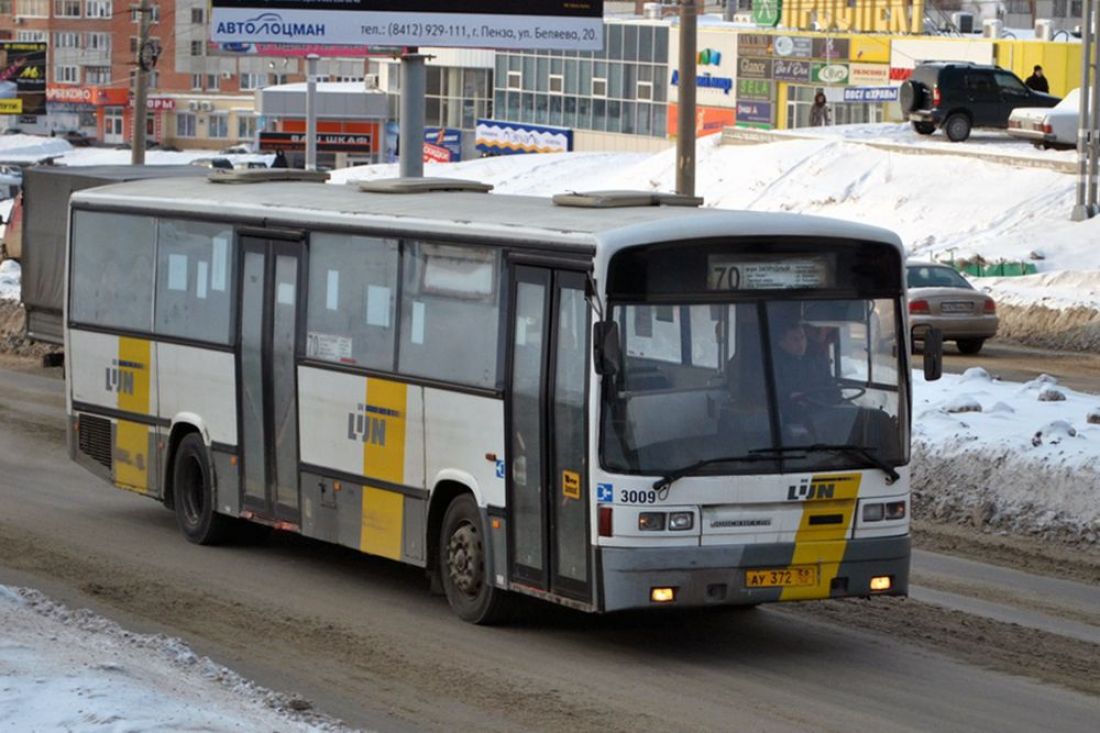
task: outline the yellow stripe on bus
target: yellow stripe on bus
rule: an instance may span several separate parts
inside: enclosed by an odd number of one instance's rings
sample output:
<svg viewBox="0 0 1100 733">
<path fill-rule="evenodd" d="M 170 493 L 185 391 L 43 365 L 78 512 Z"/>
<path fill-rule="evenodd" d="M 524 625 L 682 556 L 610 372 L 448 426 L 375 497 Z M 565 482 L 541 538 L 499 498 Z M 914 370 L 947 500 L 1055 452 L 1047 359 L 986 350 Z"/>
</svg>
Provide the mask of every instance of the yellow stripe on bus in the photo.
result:
<svg viewBox="0 0 1100 733">
<path fill-rule="evenodd" d="M 407 384 L 375 378 L 366 378 L 365 433 L 363 441 L 363 476 L 398 484 L 404 483 L 407 400 Z"/>
<path fill-rule="evenodd" d="M 832 580 L 836 578 L 845 553 L 861 482 L 861 474 L 813 476 L 811 486 L 815 488 L 815 495 L 829 498 L 813 498 L 804 502 L 802 518 L 795 540 L 795 549 L 790 565 L 795 566 L 813 565 L 818 567 L 818 582 L 816 586 L 788 587 L 783 589 L 780 597 L 781 601 L 829 598 Z M 810 521 L 813 516 L 842 514 L 842 520 L 838 523 L 811 526 Z"/>
<path fill-rule="evenodd" d="M 150 415 L 151 363 L 151 342 L 143 339 L 119 337 L 118 358 L 115 365 L 117 385 L 116 391 L 118 409 L 125 412 L 146 416 Z M 149 425 L 119 419 L 116 425 L 114 453 L 112 463 L 116 485 L 146 493 L 150 487 Z"/>
<path fill-rule="evenodd" d="M 360 551 L 400 561 L 402 555 L 403 513 L 404 495 L 395 492 L 364 486 L 362 494 L 362 510 L 360 544 Z"/>
</svg>

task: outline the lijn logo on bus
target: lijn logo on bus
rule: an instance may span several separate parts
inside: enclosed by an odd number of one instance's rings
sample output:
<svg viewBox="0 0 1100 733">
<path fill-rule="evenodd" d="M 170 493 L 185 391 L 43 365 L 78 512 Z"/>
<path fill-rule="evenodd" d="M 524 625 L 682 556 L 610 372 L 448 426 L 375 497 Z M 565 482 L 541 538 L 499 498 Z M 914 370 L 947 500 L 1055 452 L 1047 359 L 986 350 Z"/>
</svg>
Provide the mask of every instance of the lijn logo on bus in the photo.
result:
<svg viewBox="0 0 1100 733">
<path fill-rule="evenodd" d="M 821 481 L 806 479 L 802 479 L 798 485 L 789 485 L 787 501 L 806 501 L 818 499 L 830 499 L 834 498 L 836 487 L 836 483 L 831 481 Z"/>
<path fill-rule="evenodd" d="M 140 363 L 115 359 L 110 366 L 105 368 L 105 388 L 107 392 L 129 395 L 134 395 L 135 372 L 144 369 L 144 365 Z"/>
<path fill-rule="evenodd" d="M 356 410 L 347 414 L 347 439 L 357 442 L 366 443 L 385 447 L 386 442 L 386 417 L 396 418 L 400 416 L 399 411 L 372 405 L 358 404 Z"/>
</svg>

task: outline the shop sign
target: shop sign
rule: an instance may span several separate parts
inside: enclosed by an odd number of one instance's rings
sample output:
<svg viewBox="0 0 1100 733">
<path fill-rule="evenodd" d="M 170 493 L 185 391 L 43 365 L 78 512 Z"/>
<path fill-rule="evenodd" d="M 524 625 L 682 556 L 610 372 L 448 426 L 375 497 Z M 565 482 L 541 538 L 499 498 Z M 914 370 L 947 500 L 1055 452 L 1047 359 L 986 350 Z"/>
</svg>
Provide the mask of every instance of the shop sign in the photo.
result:
<svg viewBox="0 0 1100 733">
<path fill-rule="evenodd" d="M 743 101 L 738 103 L 736 118 L 738 123 L 763 123 L 772 124 L 773 106 L 771 102 L 753 101 Z"/>
<path fill-rule="evenodd" d="M 151 98 L 147 100 L 146 105 L 147 110 L 154 111 L 171 111 L 176 109 L 176 100 L 173 98 Z"/>
<path fill-rule="evenodd" d="M 339 0 L 211 0 L 210 42 L 229 45 L 262 44 L 385 46 L 417 46 L 556 50 L 599 50 L 603 48 L 603 0 L 500 0 L 469 0 L 463 4 L 445 0 Z"/>
<path fill-rule="evenodd" d="M 772 55 L 773 42 L 776 37 L 768 34 L 750 33 L 745 33 L 738 36 L 738 53 L 742 56 L 768 56 Z"/>
<path fill-rule="evenodd" d="M 882 64 L 852 63 L 849 66 L 849 83 L 854 86 L 877 86 L 886 85 L 889 81 L 889 64 Z"/>
<path fill-rule="evenodd" d="M 75 105 L 106 106 L 119 106 L 129 104 L 130 90 L 126 88 L 90 86 L 50 85 L 45 90 L 46 102 Z"/>
<path fill-rule="evenodd" d="M 47 44 L 43 42 L 29 42 L 0 40 L 0 115 L 37 115 L 46 113 L 46 66 Z"/>
<path fill-rule="evenodd" d="M 775 56 L 785 57 L 810 58 L 813 52 L 813 39 L 805 37 L 777 36 L 774 41 L 773 48 Z"/>
<path fill-rule="evenodd" d="M 813 39 L 813 58 L 829 60 L 835 59 L 848 61 L 850 44 L 848 39 L 843 38 L 823 37 L 818 37 Z"/>
<path fill-rule="evenodd" d="M 757 100 L 770 101 L 773 97 L 773 82 L 767 80 L 749 79 L 738 79 L 737 88 L 737 98 L 740 100 Z"/>
<path fill-rule="evenodd" d="M 773 63 L 771 60 L 749 58 L 741 57 L 738 63 L 738 78 L 769 79 L 773 77 L 772 67 Z"/>
<path fill-rule="evenodd" d="M 783 0 L 781 21 L 786 28 L 801 30 L 815 30 L 872 33 L 923 34 L 925 0 Z"/>
<path fill-rule="evenodd" d="M 843 90 L 843 100 L 846 102 L 869 103 L 888 102 L 898 101 L 899 87 L 895 86 L 885 86 L 883 87 L 849 87 Z"/>
<path fill-rule="evenodd" d="M 567 152 L 573 149 L 573 129 L 553 127 L 485 119 L 478 119 L 476 126 L 475 146 L 481 153 L 500 155 Z"/>
<path fill-rule="evenodd" d="M 374 152 L 373 135 L 366 133 L 352 134 L 330 133 L 317 133 L 317 151 L 322 152 L 335 152 L 368 154 Z M 261 152 L 273 152 L 280 149 L 287 151 L 304 151 L 306 143 L 306 133 L 276 132 L 259 132 L 259 147 Z"/>
<path fill-rule="evenodd" d="M 730 94 L 733 88 L 734 82 L 732 78 L 728 77 L 719 77 L 708 74 L 702 74 L 696 77 L 696 86 L 699 88 L 720 90 L 726 95 Z M 670 83 L 673 86 L 679 86 L 679 70 L 674 68 Z"/>
<path fill-rule="evenodd" d="M 752 19 L 755 25 L 773 27 L 778 24 L 782 14 L 782 0 L 753 0 L 752 5 Z"/>
<path fill-rule="evenodd" d="M 812 81 L 824 84 L 837 86 L 848 84 L 849 70 L 847 64 L 824 64 L 814 63 L 812 71 Z"/>
<path fill-rule="evenodd" d="M 424 147 L 423 158 L 424 162 L 457 162 L 461 161 L 462 145 L 462 131 L 454 128 L 426 127 L 424 134 Z"/>
<path fill-rule="evenodd" d="M 785 81 L 806 83 L 810 81 L 813 66 L 810 62 L 796 59 L 775 59 L 773 69 L 773 78 L 778 81 Z"/>
</svg>

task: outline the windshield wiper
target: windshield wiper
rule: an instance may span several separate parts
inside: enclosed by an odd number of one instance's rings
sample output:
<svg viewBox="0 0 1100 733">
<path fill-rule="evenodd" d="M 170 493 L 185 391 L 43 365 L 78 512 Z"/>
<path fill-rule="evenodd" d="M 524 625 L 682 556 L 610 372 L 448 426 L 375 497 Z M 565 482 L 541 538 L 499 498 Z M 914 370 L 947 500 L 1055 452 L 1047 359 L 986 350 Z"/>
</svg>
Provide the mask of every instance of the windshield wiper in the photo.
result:
<svg viewBox="0 0 1100 733">
<path fill-rule="evenodd" d="M 811 444 L 813 445 L 790 446 L 756 449 L 749 452 L 762 457 L 770 455 L 783 455 L 789 453 L 801 453 L 824 452 L 847 454 L 861 459 L 884 472 L 889 477 L 891 484 L 901 477 L 893 467 L 875 455 L 874 450 L 857 445 L 845 444 Z"/>
<path fill-rule="evenodd" d="M 699 469 L 711 464 L 729 462 L 752 462 L 772 460 L 768 455 L 754 455 L 755 451 L 747 455 L 739 455 L 711 458 L 698 461 L 670 472 L 654 482 L 653 489 L 660 492 L 667 491 L 675 481 L 694 472 Z"/>
</svg>

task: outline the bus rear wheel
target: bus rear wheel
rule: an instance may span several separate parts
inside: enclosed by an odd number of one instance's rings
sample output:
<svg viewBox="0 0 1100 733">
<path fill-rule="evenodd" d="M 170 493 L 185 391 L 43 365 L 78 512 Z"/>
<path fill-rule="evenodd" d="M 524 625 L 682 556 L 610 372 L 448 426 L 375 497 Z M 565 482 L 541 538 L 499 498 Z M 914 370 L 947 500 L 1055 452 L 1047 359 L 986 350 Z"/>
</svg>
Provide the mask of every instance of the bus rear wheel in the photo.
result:
<svg viewBox="0 0 1100 733">
<path fill-rule="evenodd" d="M 192 433 L 184 437 L 177 448 L 173 465 L 173 494 L 177 523 L 184 536 L 191 542 L 202 545 L 220 544 L 229 538 L 233 525 L 233 519 L 215 512 L 214 505 L 212 474 L 205 445 L 198 434 Z"/>
<path fill-rule="evenodd" d="M 505 591 L 493 585 L 487 563 L 487 539 L 476 502 L 470 494 L 462 494 L 454 499 L 448 507 L 442 523 L 439 546 L 439 565 L 441 581 L 450 606 L 460 618 L 471 623 L 487 625 L 501 622 L 508 616 L 509 600 Z"/>
</svg>

